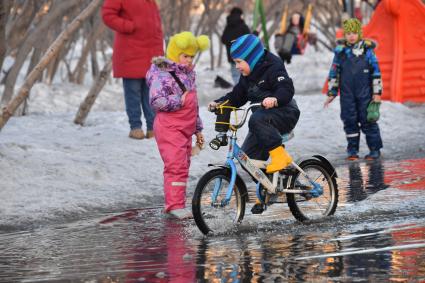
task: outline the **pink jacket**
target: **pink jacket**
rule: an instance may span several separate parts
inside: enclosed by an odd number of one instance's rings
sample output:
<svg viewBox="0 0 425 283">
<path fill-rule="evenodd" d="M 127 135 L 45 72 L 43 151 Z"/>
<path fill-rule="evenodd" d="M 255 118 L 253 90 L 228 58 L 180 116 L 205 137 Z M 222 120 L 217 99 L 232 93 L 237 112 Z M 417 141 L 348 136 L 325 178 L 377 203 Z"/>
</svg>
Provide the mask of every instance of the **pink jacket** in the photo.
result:
<svg viewBox="0 0 425 283">
<path fill-rule="evenodd" d="M 179 110 L 182 106 L 181 98 L 183 94 L 183 92 L 175 80 L 170 73 L 170 71 L 174 71 L 177 76 L 185 86 L 188 91 L 196 91 L 195 76 L 195 71 L 186 67 L 187 66 L 180 65 L 169 60 L 164 57 L 157 57 L 152 60 L 152 64 L 146 75 L 147 83 L 149 87 L 150 97 L 150 104 L 155 112 L 171 112 Z M 201 132 L 203 128 L 202 120 L 199 115 L 199 109 L 196 124 L 196 132 Z"/>
<path fill-rule="evenodd" d="M 149 67 L 152 57 L 163 55 L 163 35 L 159 10 L 154 0 L 105 0 L 102 9 L 102 17 L 105 24 L 110 28 L 115 31 L 115 35 L 113 53 L 113 69 L 114 77 L 131 78 L 137 79 L 144 78 Z"/>
</svg>

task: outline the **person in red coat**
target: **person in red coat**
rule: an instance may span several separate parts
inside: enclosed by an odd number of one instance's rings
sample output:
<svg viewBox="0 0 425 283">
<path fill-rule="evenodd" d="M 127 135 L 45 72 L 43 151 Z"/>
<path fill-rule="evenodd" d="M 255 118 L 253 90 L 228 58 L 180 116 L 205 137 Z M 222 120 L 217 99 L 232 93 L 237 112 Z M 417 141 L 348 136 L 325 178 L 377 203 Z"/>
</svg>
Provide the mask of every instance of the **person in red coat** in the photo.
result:
<svg viewBox="0 0 425 283">
<path fill-rule="evenodd" d="M 146 73 L 151 64 L 151 57 L 163 56 L 163 35 L 160 16 L 158 8 L 154 0 L 105 0 L 102 9 L 102 17 L 105 24 L 115 32 L 112 61 L 113 61 L 113 75 L 117 78 L 123 78 L 124 95 L 126 110 L 130 126 L 130 132 L 129 137 L 137 139 L 149 138 L 153 137 L 153 122 L 155 114 L 150 107 L 149 100 L 149 90 L 145 79 Z M 145 117 L 147 130 L 146 136 L 142 129 L 142 109 Z"/>
</svg>

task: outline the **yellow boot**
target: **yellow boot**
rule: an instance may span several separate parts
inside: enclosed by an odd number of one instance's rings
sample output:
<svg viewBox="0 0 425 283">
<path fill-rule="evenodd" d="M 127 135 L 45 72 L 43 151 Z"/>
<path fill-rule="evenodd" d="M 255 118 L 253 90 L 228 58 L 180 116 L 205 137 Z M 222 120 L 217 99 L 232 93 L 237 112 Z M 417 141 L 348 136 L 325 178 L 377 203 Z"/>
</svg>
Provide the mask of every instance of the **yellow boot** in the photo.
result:
<svg viewBox="0 0 425 283">
<path fill-rule="evenodd" d="M 291 156 L 287 153 L 283 146 L 280 146 L 270 151 L 269 152 L 271 159 L 271 161 L 269 165 L 268 165 L 266 169 L 266 173 L 275 173 L 273 172 L 279 171 L 285 168 L 290 164 L 291 164 L 292 160 Z"/>
</svg>

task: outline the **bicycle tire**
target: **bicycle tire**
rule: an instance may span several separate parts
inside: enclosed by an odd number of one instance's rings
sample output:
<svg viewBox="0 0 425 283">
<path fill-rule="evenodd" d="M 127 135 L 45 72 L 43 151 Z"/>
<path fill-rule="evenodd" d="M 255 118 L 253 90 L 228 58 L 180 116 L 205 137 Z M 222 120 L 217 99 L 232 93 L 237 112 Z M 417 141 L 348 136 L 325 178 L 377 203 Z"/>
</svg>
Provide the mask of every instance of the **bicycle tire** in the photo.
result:
<svg viewBox="0 0 425 283">
<path fill-rule="evenodd" d="M 199 180 L 194 193 L 192 201 L 192 210 L 195 222 L 197 226 L 203 234 L 225 232 L 242 221 L 245 213 L 246 199 L 247 194 L 245 185 L 241 178 L 237 177 L 230 202 L 225 206 L 221 206 L 221 201 L 225 198 L 231 175 L 229 168 L 221 168 L 211 170 L 204 174 Z M 215 185 L 219 187 L 217 197 L 213 202 L 212 198 Z"/>
<path fill-rule="evenodd" d="M 296 219 L 302 222 L 309 220 L 318 220 L 334 214 L 336 210 L 338 202 L 338 190 L 335 176 L 331 175 L 328 169 L 320 160 L 314 159 L 309 159 L 304 161 L 299 165 L 307 174 L 311 178 L 316 182 L 319 182 L 323 188 L 323 194 L 318 197 L 306 197 L 306 195 L 290 193 L 286 194 L 287 198 L 287 202 L 291 212 Z M 291 179 L 291 183 L 290 185 L 292 189 L 298 189 L 304 185 L 308 186 L 308 180 L 298 171 Z M 313 172 L 317 172 L 314 175 Z"/>
</svg>

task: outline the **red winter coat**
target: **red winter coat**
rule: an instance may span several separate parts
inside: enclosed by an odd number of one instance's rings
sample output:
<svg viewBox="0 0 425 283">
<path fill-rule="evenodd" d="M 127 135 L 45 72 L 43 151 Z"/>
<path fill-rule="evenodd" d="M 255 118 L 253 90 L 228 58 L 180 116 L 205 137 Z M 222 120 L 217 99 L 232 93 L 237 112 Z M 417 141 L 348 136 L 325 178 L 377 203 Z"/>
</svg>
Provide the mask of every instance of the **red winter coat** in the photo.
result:
<svg viewBox="0 0 425 283">
<path fill-rule="evenodd" d="M 105 24 L 116 32 L 115 33 L 113 56 L 113 69 L 114 77 L 125 78 L 145 78 L 146 73 L 150 66 L 152 57 L 163 55 L 163 36 L 160 17 L 157 5 L 154 0 L 106 0 L 103 5 L 102 10 L 102 17 Z"/>
</svg>

